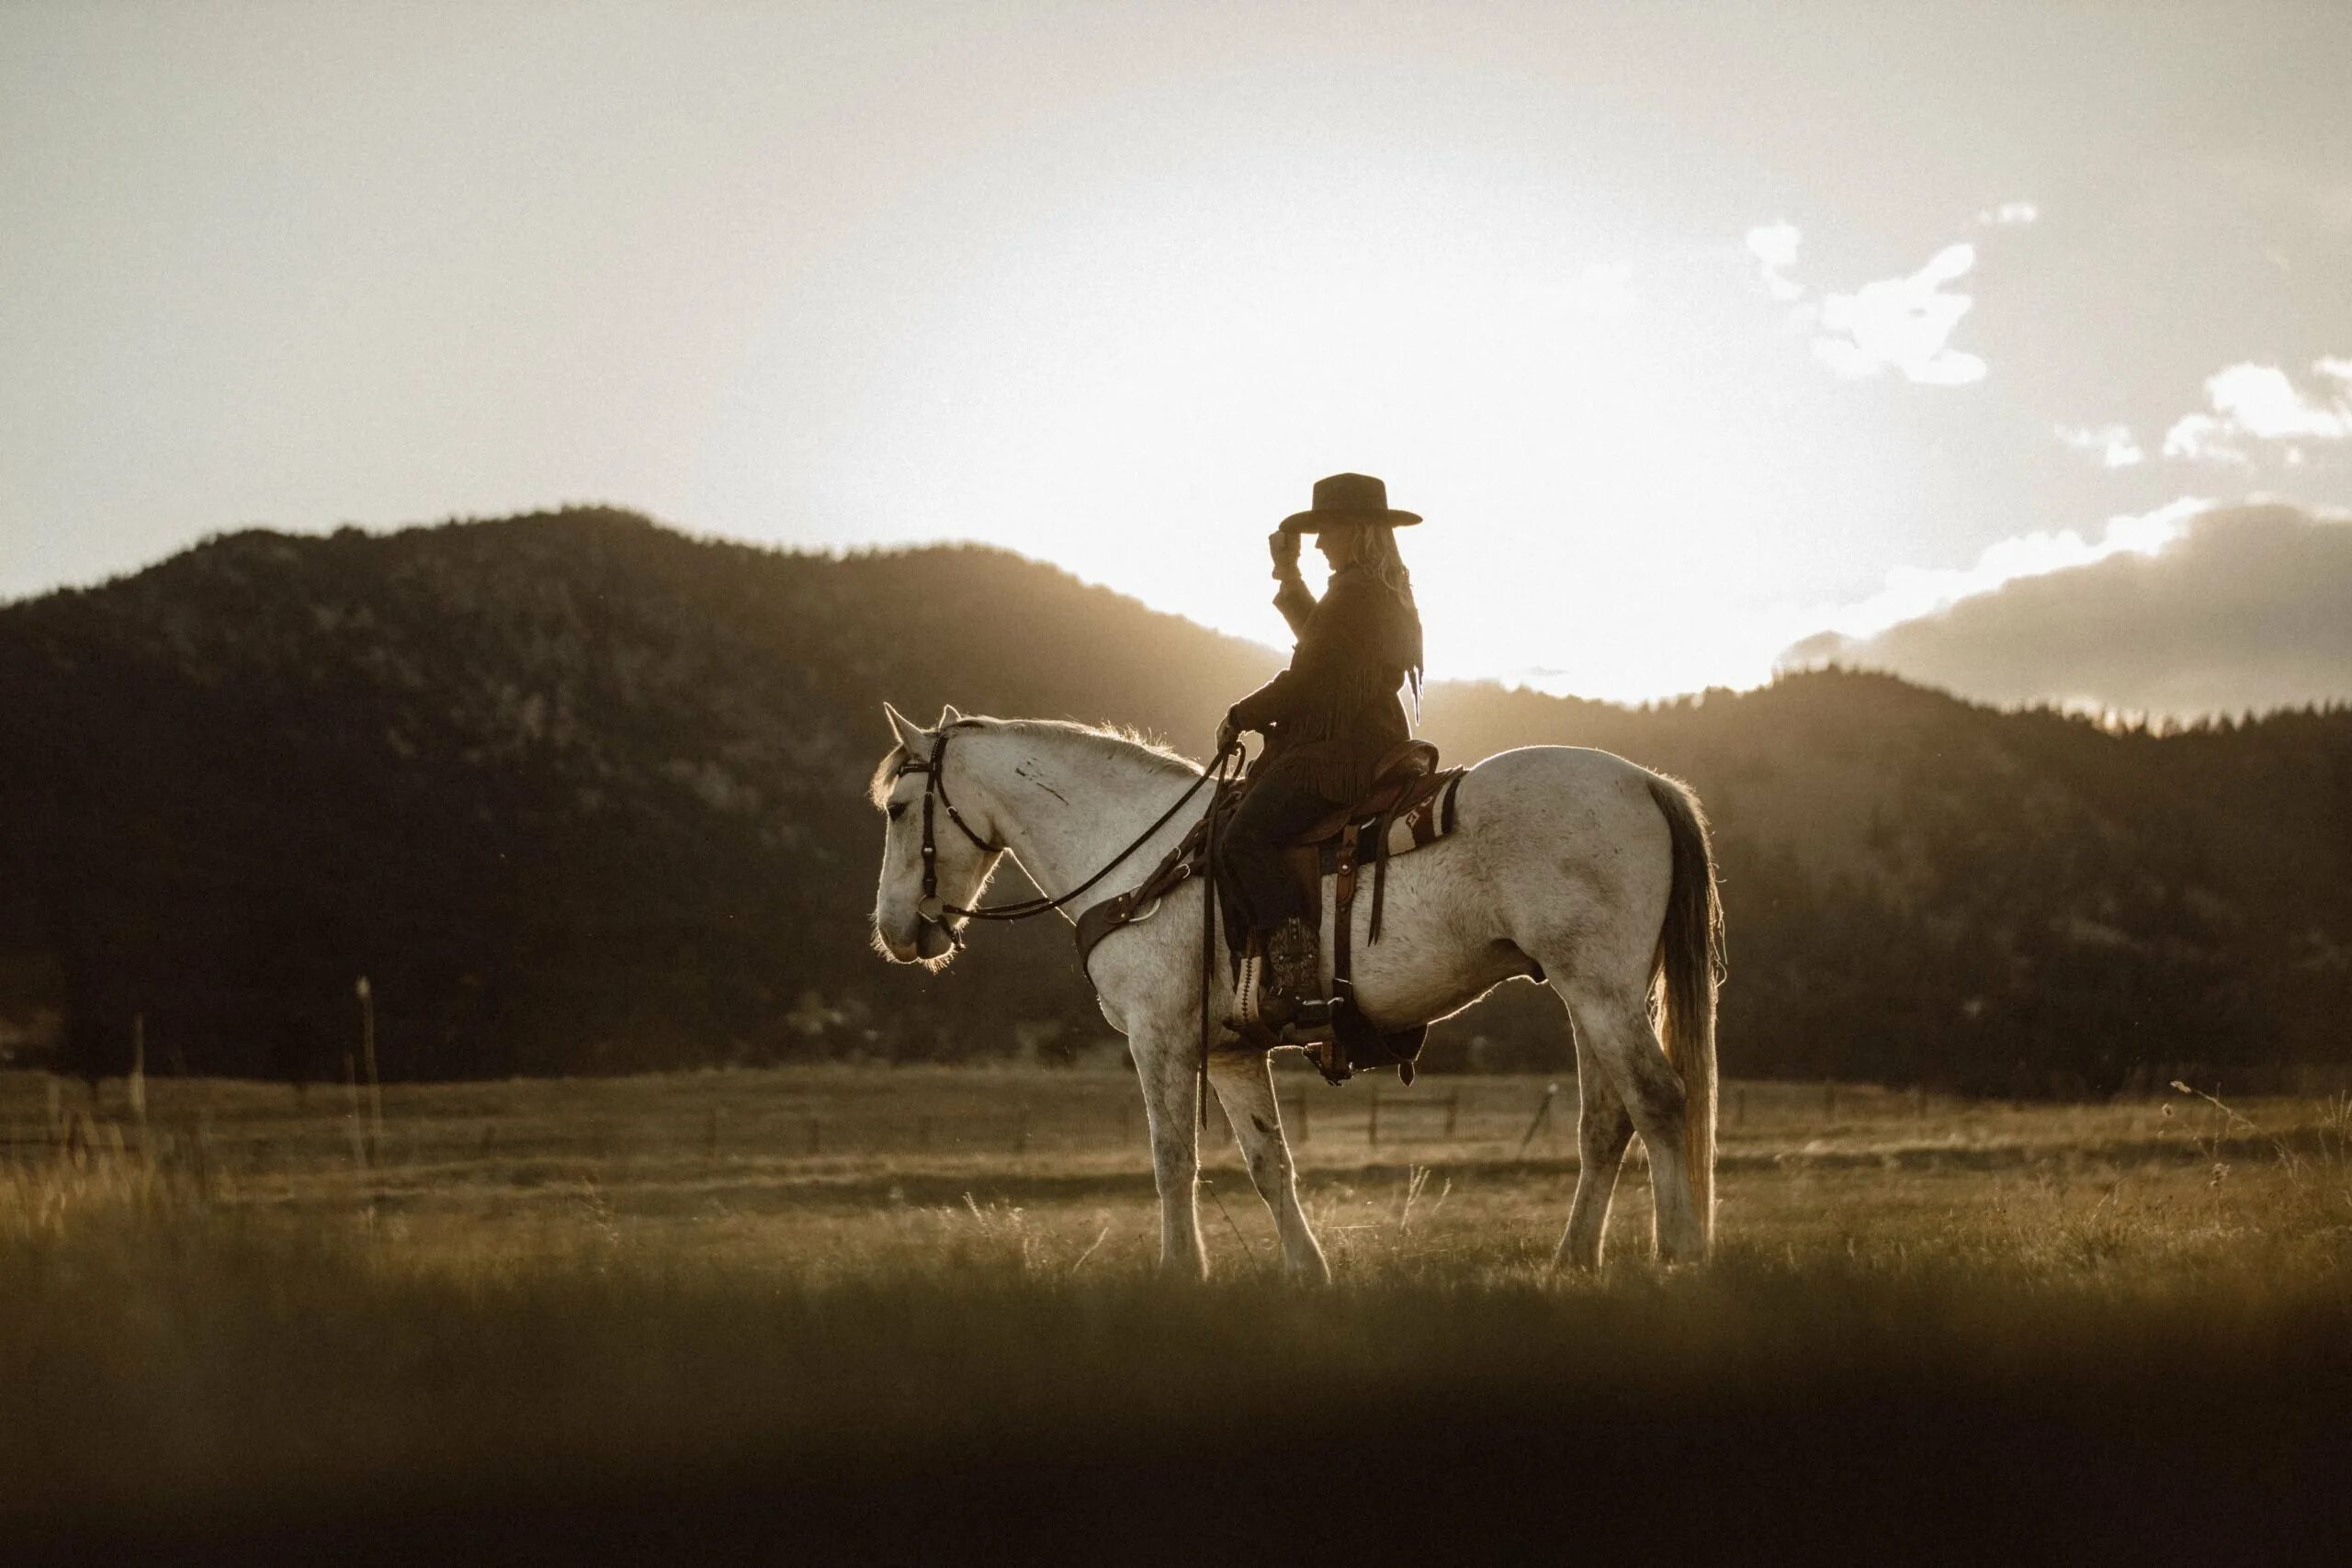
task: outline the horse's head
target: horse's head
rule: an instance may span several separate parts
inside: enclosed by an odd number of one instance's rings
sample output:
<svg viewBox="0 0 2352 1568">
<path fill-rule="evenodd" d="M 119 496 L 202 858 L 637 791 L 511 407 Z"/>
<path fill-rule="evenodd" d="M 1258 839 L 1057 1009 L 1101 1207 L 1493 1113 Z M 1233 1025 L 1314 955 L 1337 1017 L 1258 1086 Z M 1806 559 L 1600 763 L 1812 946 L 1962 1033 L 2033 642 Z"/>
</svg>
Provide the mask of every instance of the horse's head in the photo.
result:
<svg viewBox="0 0 2352 1568">
<path fill-rule="evenodd" d="M 942 792 L 956 787 L 932 770 L 948 755 L 939 742 L 952 725 L 957 737 L 975 737 L 984 731 L 947 705 L 932 729 L 922 728 L 885 704 L 896 743 L 876 773 L 869 795 L 886 817 L 885 843 L 874 916 L 874 945 L 891 961 L 943 966 L 958 948 L 967 919 L 944 913 L 944 908 L 974 905 L 1002 851 L 976 840 L 989 831 L 968 784 L 960 802 Z M 931 888 L 925 889 L 925 842 L 931 853 Z M 957 782 L 969 781 L 969 772 L 956 768 Z"/>
</svg>

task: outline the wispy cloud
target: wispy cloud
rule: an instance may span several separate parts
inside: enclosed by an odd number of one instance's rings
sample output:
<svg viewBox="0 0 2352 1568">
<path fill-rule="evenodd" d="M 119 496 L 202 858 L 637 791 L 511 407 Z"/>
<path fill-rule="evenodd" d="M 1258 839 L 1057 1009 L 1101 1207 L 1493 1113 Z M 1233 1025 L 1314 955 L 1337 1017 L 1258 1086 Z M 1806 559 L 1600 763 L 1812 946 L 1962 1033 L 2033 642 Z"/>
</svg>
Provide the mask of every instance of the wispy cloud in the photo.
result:
<svg viewBox="0 0 2352 1568">
<path fill-rule="evenodd" d="M 2167 430 L 2163 448 L 2166 457 L 2236 466 L 2249 463 L 2253 455 L 2245 442 L 2340 441 L 2352 436 L 2352 359 L 2329 356 L 2315 360 L 2310 368 L 2318 384 L 2312 390 L 2301 386 L 2279 367 L 2248 362 L 2228 367 L 2205 382 L 2209 409 L 2183 416 Z M 2301 462 L 2301 448 L 2289 448 L 2289 462 Z"/>
<path fill-rule="evenodd" d="M 2118 422 L 2102 425 L 2059 425 L 2052 428 L 2059 439 L 2073 449 L 2098 454 L 2104 467 L 2111 469 L 2135 466 L 2146 460 L 2146 454 L 2128 426 Z"/>
<path fill-rule="evenodd" d="M 2011 200 L 1978 212 L 1978 222 L 1987 227 L 2009 227 L 2028 225 L 2036 221 L 2040 215 L 2037 204 L 2024 200 Z"/>
<path fill-rule="evenodd" d="M 1792 302 L 1802 298 L 1805 290 L 1788 275 L 1796 264 L 1802 235 L 1793 224 L 1782 220 L 1749 229 L 1746 236 L 1746 246 L 1761 265 L 1764 287 L 1773 299 Z"/>
<path fill-rule="evenodd" d="M 2251 463 L 2251 453 L 2232 440 L 2233 428 L 2226 421 L 2202 412 L 2183 416 L 2166 431 L 2162 448 L 2165 457 L 2203 462 L 2222 466 L 2244 467 Z"/>
<path fill-rule="evenodd" d="M 2277 367 L 2243 364 L 2227 368 L 2209 379 L 2207 387 L 2214 410 L 2248 434 L 2265 440 L 2301 438 L 2338 440 L 2352 433 L 2352 404 L 2340 392 L 2324 392 L 2317 398 L 2307 396 Z M 2336 368 L 2346 362 L 2323 358 L 2313 367 L 2343 383 L 2347 378 Z"/>
<path fill-rule="evenodd" d="M 1946 287 L 1972 271 L 1976 258 L 1973 245 L 1963 243 L 1946 246 L 1916 274 L 1868 283 L 1851 294 L 1827 294 L 1821 302 L 1821 334 L 1813 341 L 1815 355 L 1840 376 L 1860 379 L 1891 368 L 1915 383 L 1955 386 L 1983 379 L 1988 368 L 1982 358 L 1948 346 L 1953 331 L 1973 306 L 1973 297 Z"/>
<path fill-rule="evenodd" d="M 2074 529 L 2037 531 L 1999 540 L 1982 550 L 1974 562 L 1964 568 L 1897 568 L 1888 572 L 1879 592 L 1865 599 L 1821 613 L 1818 623 L 1839 640 L 1871 637 L 1895 625 L 1945 610 L 1966 599 L 1989 592 L 2019 580 L 2092 564 L 2120 554 L 2154 555 L 2181 537 L 2188 520 L 2210 503 L 2203 498 L 2183 498 L 2149 513 L 2111 517 L 2095 540 Z"/>
</svg>

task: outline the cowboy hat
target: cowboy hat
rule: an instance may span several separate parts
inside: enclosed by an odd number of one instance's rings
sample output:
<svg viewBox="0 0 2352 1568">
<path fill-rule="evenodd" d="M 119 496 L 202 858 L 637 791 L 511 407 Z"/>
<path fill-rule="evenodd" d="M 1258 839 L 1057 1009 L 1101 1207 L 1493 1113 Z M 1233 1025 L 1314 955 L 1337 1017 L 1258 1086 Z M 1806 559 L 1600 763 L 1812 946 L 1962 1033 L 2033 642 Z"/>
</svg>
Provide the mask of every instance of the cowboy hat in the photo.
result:
<svg viewBox="0 0 2352 1568">
<path fill-rule="evenodd" d="M 1399 527 L 1422 522 L 1419 514 L 1388 508 L 1384 481 L 1372 476 L 1343 472 L 1319 479 L 1313 485 L 1311 508 L 1283 519 L 1283 529 L 1309 534 L 1334 524 L 1372 523 Z"/>
</svg>

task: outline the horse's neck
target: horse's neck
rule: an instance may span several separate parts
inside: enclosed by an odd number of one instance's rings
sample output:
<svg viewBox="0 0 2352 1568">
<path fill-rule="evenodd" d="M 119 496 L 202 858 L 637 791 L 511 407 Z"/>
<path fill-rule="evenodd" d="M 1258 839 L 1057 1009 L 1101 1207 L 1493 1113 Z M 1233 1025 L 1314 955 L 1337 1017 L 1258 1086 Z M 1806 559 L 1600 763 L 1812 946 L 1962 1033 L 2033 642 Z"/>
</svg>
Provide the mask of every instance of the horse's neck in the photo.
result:
<svg viewBox="0 0 2352 1568">
<path fill-rule="evenodd" d="M 1106 737 L 1007 728 L 990 733 L 985 751 L 976 747 L 974 776 L 989 821 L 1025 873 L 1049 897 L 1067 894 L 1121 853 L 1182 795 L 1190 780 L 1138 750 Z M 1100 882 L 1066 908 L 1070 915 L 1134 886 L 1173 847 L 1206 806 L 1205 789 Z"/>
</svg>

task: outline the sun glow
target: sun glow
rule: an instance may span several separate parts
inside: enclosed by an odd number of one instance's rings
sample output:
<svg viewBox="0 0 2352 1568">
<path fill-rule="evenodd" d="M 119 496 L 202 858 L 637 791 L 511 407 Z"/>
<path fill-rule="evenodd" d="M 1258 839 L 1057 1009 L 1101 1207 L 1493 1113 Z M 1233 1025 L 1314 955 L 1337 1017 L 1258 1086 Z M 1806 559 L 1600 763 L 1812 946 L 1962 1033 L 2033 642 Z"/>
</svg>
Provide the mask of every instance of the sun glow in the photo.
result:
<svg viewBox="0 0 2352 1568">
<path fill-rule="evenodd" d="M 1772 555 L 1774 513 L 1751 492 L 1787 463 L 1789 440 L 1726 374 L 1727 344 L 1767 315 L 1736 231 L 1713 247 L 1675 249 L 1639 214 L 1540 168 L 1511 181 L 1469 152 L 1456 164 L 1421 149 L 1352 147 L 1313 167 L 1274 169 L 1243 151 L 1155 182 L 1134 174 L 1027 206 L 972 169 L 965 199 L 928 198 L 922 220 L 844 248 L 837 275 L 806 278 L 755 355 L 741 406 L 787 439 L 764 443 L 772 467 L 744 488 L 822 508 L 822 532 L 854 543 L 963 536 L 1007 546 L 1237 635 L 1286 646 L 1265 568 L 1262 537 L 1324 473 L 1353 468 L 1385 478 L 1394 502 L 1430 519 L 1406 537 L 1437 678 L 1493 676 L 1623 699 L 1767 676 L 1787 626 L 1751 611 Z M 887 321 L 850 307 L 880 296 L 899 302 Z M 960 234 L 942 211 L 973 218 Z"/>
</svg>

